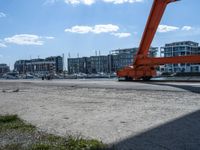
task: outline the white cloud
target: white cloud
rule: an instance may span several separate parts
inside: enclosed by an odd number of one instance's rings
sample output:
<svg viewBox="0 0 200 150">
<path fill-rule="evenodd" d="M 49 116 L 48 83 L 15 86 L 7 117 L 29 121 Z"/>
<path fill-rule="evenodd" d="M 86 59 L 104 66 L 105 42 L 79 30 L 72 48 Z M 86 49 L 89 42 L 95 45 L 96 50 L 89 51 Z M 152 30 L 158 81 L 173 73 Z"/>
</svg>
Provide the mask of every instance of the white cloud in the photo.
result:
<svg viewBox="0 0 200 150">
<path fill-rule="evenodd" d="M 192 30 L 192 27 L 190 26 L 183 26 L 181 30 L 186 31 Z"/>
<path fill-rule="evenodd" d="M 65 3 L 75 5 L 80 4 L 91 5 L 96 2 L 94 1 L 96 0 L 65 0 Z"/>
<path fill-rule="evenodd" d="M 74 26 L 71 28 L 65 29 L 65 32 L 69 32 L 83 34 L 88 33 L 92 31 L 92 27 L 88 26 L 76 26 L 78 25 Z"/>
<path fill-rule="evenodd" d="M 101 24 L 103 25 L 87 26 L 79 26 L 77 25 L 70 28 L 65 29 L 65 32 L 69 32 L 74 33 L 83 34 L 92 33 L 97 34 L 106 33 L 110 33 L 110 34 L 119 38 L 123 38 L 131 36 L 131 33 L 120 32 L 116 32 L 120 29 L 117 25 L 109 24 Z M 135 31 L 134 34 L 137 34 Z"/>
<path fill-rule="evenodd" d="M 43 3 L 46 4 L 52 4 L 59 1 L 63 1 L 67 4 L 75 5 L 82 4 L 87 5 L 91 5 L 97 2 L 97 1 L 102 2 L 109 3 L 118 4 L 129 3 L 133 3 L 142 2 L 145 0 L 47 0 Z"/>
<path fill-rule="evenodd" d="M 7 47 L 5 44 L 1 43 L 0 44 L 0 48 L 4 48 Z"/>
<path fill-rule="evenodd" d="M 95 25 L 93 28 L 92 32 L 97 34 L 101 33 L 114 32 L 118 31 L 119 29 L 120 28 L 116 25 L 108 24 L 106 25 Z"/>
<path fill-rule="evenodd" d="M 112 33 L 110 34 L 120 38 L 123 38 L 131 36 L 131 33 Z"/>
<path fill-rule="evenodd" d="M 0 12 L 0 18 L 2 18 L 6 17 L 6 14 L 2 12 Z"/>
<path fill-rule="evenodd" d="M 130 3 L 142 2 L 145 0 L 103 0 L 104 2 L 117 4 Z"/>
<path fill-rule="evenodd" d="M 19 45 L 42 45 L 44 44 L 44 40 L 47 39 L 54 39 L 54 37 L 48 36 L 44 36 L 44 37 L 36 35 L 28 34 L 18 34 L 20 35 L 15 35 L 11 37 L 5 38 L 4 41 L 8 43 L 11 43 Z"/>
<path fill-rule="evenodd" d="M 55 4 L 53 3 L 60 1 L 58 0 L 44 0 L 46 1 L 42 4 L 46 5 L 49 4 Z"/>
<path fill-rule="evenodd" d="M 72 28 L 65 29 L 65 32 L 80 33 L 78 34 L 93 33 L 98 34 L 102 33 L 115 32 L 119 30 L 119 27 L 117 25 L 107 24 L 106 25 L 102 25 L 88 26 L 77 26 L 77 25 L 72 27 Z"/>
<path fill-rule="evenodd" d="M 159 25 L 158 30 L 158 32 L 162 33 L 166 33 L 167 32 L 179 30 L 179 27 L 173 26 L 163 25 Z"/>
<path fill-rule="evenodd" d="M 5 42 L 10 43 L 21 45 L 43 45 L 44 43 L 45 42 L 40 39 L 42 38 L 36 35 L 26 34 L 21 34 L 19 35 L 15 35 L 11 37 L 5 38 Z"/>
<path fill-rule="evenodd" d="M 55 37 L 50 36 L 46 36 L 43 38 L 47 39 L 52 40 L 50 39 L 55 39 Z"/>
</svg>

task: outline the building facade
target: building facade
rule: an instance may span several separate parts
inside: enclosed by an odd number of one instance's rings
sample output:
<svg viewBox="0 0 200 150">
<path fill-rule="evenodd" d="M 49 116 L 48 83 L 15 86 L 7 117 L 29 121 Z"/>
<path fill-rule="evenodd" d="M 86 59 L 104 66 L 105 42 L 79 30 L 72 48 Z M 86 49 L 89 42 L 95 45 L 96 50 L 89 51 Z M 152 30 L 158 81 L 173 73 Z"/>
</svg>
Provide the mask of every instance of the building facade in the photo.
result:
<svg viewBox="0 0 200 150">
<path fill-rule="evenodd" d="M 81 73 L 86 73 L 86 75 L 88 71 L 88 67 L 86 67 L 87 63 L 87 59 L 89 58 L 83 57 L 81 58 L 69 58 L 68 61 L 68 72 L 70 72 L 70 74 Z"/>
<path fill-rule="evenodd" d="M 108 66 L 109 68 L 108 56 L 92 56 L 91 58 L 90 56 L 91 70 L 87 73 L 108 73 L 109 69 Z"/>
<path fill-rule="evenodd" d="M 136 55 L 138 48 L 129 48 L 125 49 L 112 50 L 109 55 L 104 55 L 87 57 L 77 58 L 68 58 L 68 70 L 69 74 L 85 73 L 86 74 L 106 73 L 113 73 L 120 69 L 124 68 L 123 67 L 131 65 L 133 62 L 135 54 Z M 155 57 L 157 54 L 158 48 L 154 48 L 156 47 L 150 49 L 150 55 L 151 57 Z"/>
<path fill-rule="evenodd" d="M 200 55 L 200 48 L 198 43 L 190 41 L 183 41 L 179 42 L 176 42 L 165 44 L 165 46 L 161 48 L 161 51 L 165 58 L 166 57 L 182 56 L 193 55 Z M 174 73 L 181 72 L 200 72 L 200 64 L 195 64 L 183 63 L 181 64 L 165 64 L 164 67 L 164 72 Z"/>
<path fill-rule="evenodd" d="M 54 57 L 50 57 L 43 59 L 37 58 L 39 59 L 23 60 L 19 60 L 15 62 L 14 66 L 14 70 L 20 73 L 20 74 L 31 73 L 31 74 L 38 73 L 42 74 L 55 73 L 61 73 L 63 70 L 63 60 L 61 56 L 56 56 Z"/>
<path fill-rule="evenodd" d="M 48 57 L 44 60 L 51 62 L 54 62 L 55 64 L 55 71 L 58 73 L 62 73 L 63 72 L 64 62 L 63 57 L 59 56 L 50 56 L 52 57 Z"/>
<path fill-rule="evenodd" d="M 10 71 L 10 69 L 8 65 L 6 64 L 0 64 L 0 76 L 1 76 L 6 73 Z"/>
<path fill-rule="evenodd" d="M 112 72 L 116 72 L 116 71 L 125 67 L 125 66 L 129 66 L 133 64 L 134 59 L 138 50 L 138 48 L 130 48 L 126 49 L 120 49 L 111 51 L 111 65 L 112 63 L 111 70 Z M 158 48 L 156 47 L 151 47 L 149 51 L 149 57 L 156 57 L 158 50 Z"/>
</svg>

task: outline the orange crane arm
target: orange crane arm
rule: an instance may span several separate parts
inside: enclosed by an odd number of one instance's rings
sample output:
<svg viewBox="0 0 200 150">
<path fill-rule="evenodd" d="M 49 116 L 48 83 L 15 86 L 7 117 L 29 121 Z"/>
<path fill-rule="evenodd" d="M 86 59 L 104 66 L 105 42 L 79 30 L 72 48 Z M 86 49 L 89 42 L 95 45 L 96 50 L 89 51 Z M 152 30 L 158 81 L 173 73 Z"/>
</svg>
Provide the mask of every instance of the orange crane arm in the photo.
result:
<svg viewBox="0 0 200 150">
<path fill-rule="evenodd" d="M 146 24 L 145 30 L 144 30 L 141 42 L 140 41 L 140 45 L 133 65 L 137 65 L 139 60 L 148 56 L 149 49 L 151 45 L 153 39 L 155 35 L 155 34 L 160 22 L 163 15 L 166 7 L 169 3 L 177 1 L 178 0 L 154 0 L 153 6 L 152 6 L 148 20 Z"/>
<path fill-rule="evenodd" d="M 119 79 L 120 78 L 122 77 L 126 79 L 124 80 L 139 80 L 141 79 L 146 80 L 150 80 L 151 78 L 156 76 L 156 66 L 166 64 L 190 63 L 200 63 L 200 55 L 180 56 L 171 57 L 159 58 L 154 58 L 148 57 L 148 55 L 151 44 L 156 32 L 167 5 L 172 2 L 179 1 L 177 0 L 154 0 L 153 5 L 150 12 L 144 32 L 142 38 L 137 54 L 133 63 L 133 66 L 129 66 L 117 71 L 117 75 Z"/>
<path fill-rule="evenodd" d="M 157 65 L 172 64 L 187 63 L 200 63 L 200 55 L 190 55 L 186 56 L 179 56 L 169 57 L 161 58 L 163 57 L 158 58 L 160 57 L 156 58 L 145 58 L 141 60 L 138 60 L 137 65 L 140 66 L 148 65 L 153 66 Z"/>
</svg>

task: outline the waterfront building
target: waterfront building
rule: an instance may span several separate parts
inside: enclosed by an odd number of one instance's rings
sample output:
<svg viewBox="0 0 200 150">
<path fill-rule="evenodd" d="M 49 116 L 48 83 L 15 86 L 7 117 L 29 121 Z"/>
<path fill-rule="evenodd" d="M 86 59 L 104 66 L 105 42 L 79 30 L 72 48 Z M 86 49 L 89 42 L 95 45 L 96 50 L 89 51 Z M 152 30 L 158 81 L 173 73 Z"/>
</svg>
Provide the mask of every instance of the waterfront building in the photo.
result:
<svg viewBox="0 0 200 150">
<path fill-rule="evenodd" d="M 109 69 L 108 68 L 109 64 L 108 60 L 108 56 L 92 56 L 90 57 L 91 67 L 91 73 L 108 73 Z"/>
<path fill-rule="evenodd" d="M 56 73 L 61 73 L 63 70 L 63 61 L 61 56 L 54 56 L 56 57 L 51 56 L 53 57 L 48 57 L 44 59 L 38 58 L 39 59 L 23 60 L 19 60 L 15 62 L 14 66 L 14 70 L 20 73 L 21 74 L 30 73 L 32 74 L 37 73 L 41 74 Z"/>
<path fill-rule="evenodd" d="M 51 62 L 54 62 L 55 63 L 54 67 L 55 65 L 55 71 L 58 73 L 62 73 L 63 72 L 64 62 L 63 57 L 59 56 L 50 56 L 52 57 L 48 57 L 44 60 Z"/>
<path fill-rule="evenodd" d="M 111 68 L 112 72 L 116 72 L 116 71 L 125 67 L 125 66 L 129 66 L 133 64 L 134 59 L 138 50 L 138 48 L 126 48 L 128 49 L 124 49 L 112 50 L 111 53 L 111 62 L 112 66 Z M 158 50 L 158 48 L 156 47 L 151 47 L 149 51 L 149 56 L 152 57 L 156 57 Z"/>
<path fill-rule="evenodd" d="M 200 53 L 200 48 L 198 43 L 191 41 L 183 41 L 179 42 L 175 42 L 166 44 L 165 45 L 164 47 L 161 47 L 161 51 L 165 58 L 166 57 L 182 56 L 193 55 L 199 55 Z M 164 72 L 174 73 L 179 72 L 200 72 L 200 64 L 193 64 L 187 63 L 184 63 L 180 64 L 165 64 L 164 67 Z"/>
<path fill-rule="evenodd" d="M 68 70 L 69 74 L 74 74 L 83 73 L 87 74 L 106 73 L 113 73 L 120 69 L 121 69 L 126 66 L 132 65 L 134 58 L 138 49 L 139 48 L 128 48 L 126 49 L 119 49 L 110 51 L 110 54 L 108 55 L 92 56 L 88 57 L 76 58 L 68 58 Z M 152 57 L 155 57 L 157 54 L 158 48 L 154 47 L 153 46 L 150 50 L 150 54 L 148 54 Z"/>
<path fill-rule="evenodd" d="M 1 76 L 6 73 L 10 71 L 10 69 L 8 65 L 6 64 L 0 64 L 0 76 Z"/>
<path fill-rule="evenodd" d="M 107 73 L 108 71 L 108 56 L 93 56 L 89 57 L 75 58 L 68 58 L 68 70 L 69 74 L 76 74 L 81 73 L 90 74 L 103 73 Z"/>
</svg>

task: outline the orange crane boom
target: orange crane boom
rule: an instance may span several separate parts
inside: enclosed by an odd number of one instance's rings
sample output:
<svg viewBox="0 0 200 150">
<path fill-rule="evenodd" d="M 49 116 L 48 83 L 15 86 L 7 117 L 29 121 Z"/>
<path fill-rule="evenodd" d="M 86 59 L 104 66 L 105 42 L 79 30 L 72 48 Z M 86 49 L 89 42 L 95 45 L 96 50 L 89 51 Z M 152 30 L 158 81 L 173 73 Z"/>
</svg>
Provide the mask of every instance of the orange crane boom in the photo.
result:
<svg viewBox="0 0 200 150">
<path fill-rule="evenodd" d="M 166 64 L 187 63 L 200 63 L 200 56 L 196 55 L 192 56 L 181 56 L 162 58 L 164 57 L 156 58 L 152 58 L 148 57 L 149 51 L 151 44 L 156 32 L 163 15 L 166 8 L 169 3 L 174 2 L 179 0 L 154 0 L 146 25 L 139 48 L 134 60 L 133 65 L 131 66 L 126 67 L 121 70 L 117 71 L 117 74 L 118 78 L 124 77 L 126 81 L 127 80 L 138 80 L 142 79 L 145 80 L 149 80 L 153 77 L 156 76 L 156 66 Z"/>
</svg>

